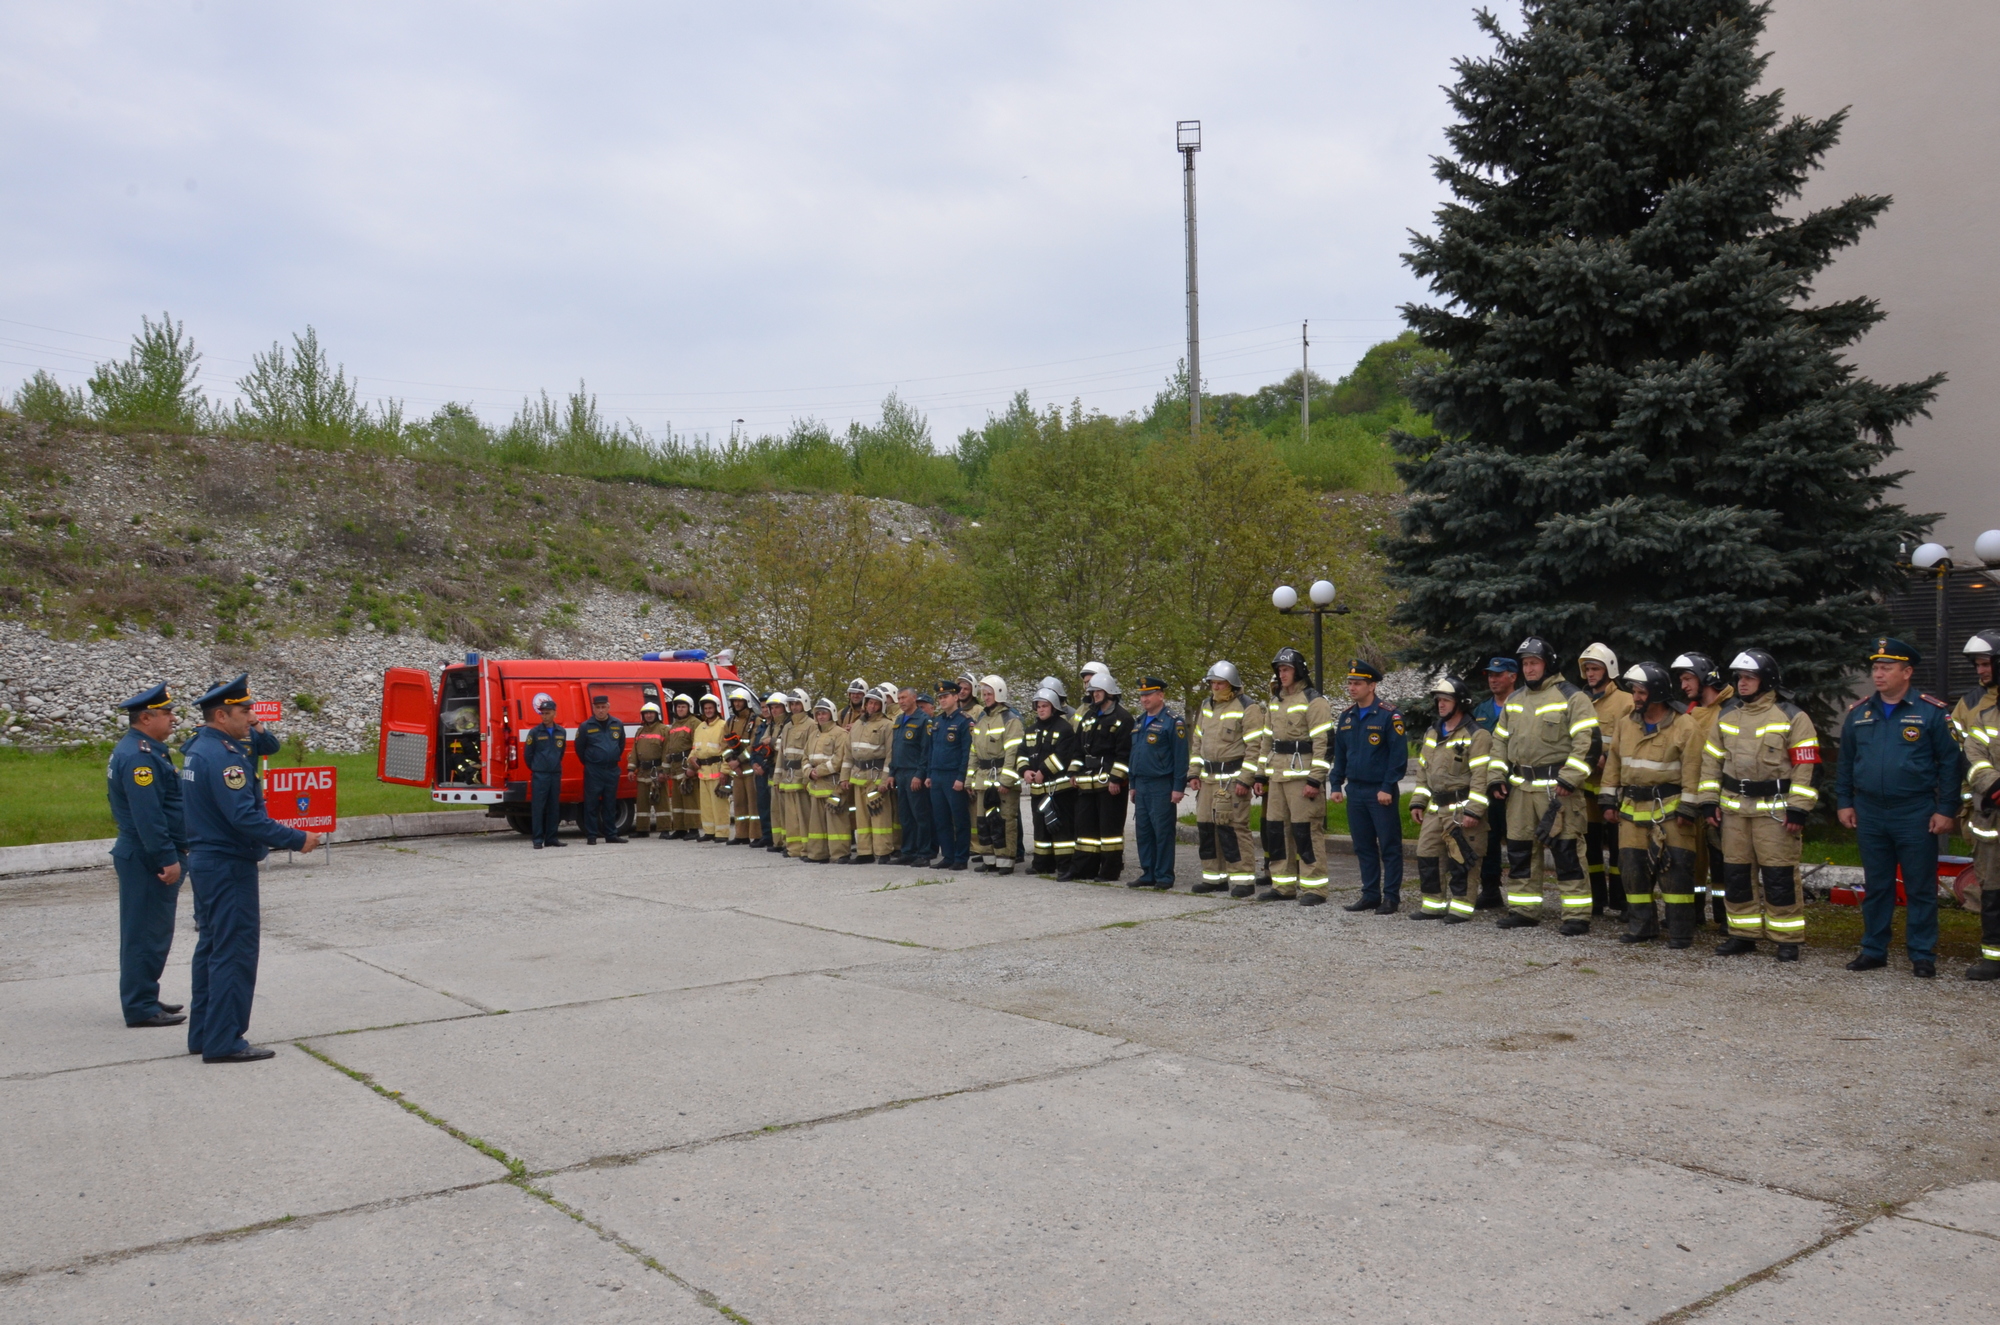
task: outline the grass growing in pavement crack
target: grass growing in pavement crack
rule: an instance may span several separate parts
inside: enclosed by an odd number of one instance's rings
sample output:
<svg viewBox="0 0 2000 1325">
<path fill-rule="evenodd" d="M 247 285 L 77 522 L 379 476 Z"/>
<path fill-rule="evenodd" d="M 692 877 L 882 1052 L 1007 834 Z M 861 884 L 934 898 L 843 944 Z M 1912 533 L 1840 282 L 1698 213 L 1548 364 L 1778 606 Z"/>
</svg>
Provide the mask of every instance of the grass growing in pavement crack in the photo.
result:
<svg viewBox="0 0 2000 1325">
<path fill-rule="evenodd" d="M 900 883 L 892 881 L 878 888 L 868 891 L 878 893 L 919 887 L 945 884 L 947 880 L 935 878 L 927 878 L 909 882 Z"/>
<path fill-rule="evenodd" d="M 696 1286 L 663 1265 L 658 1259 L 600 1225 L 547 1190 L 536 1186 L 524 1177 L 515 1177 L 509 1183 L 594 1232 L 601 1238 L 633 1257 L 645 1267 L 665 1277 L 694 1296 L 699 1303 L 738 1325 L 755 1325 L 748 1318 L 724 1302 L 713 1292 Z"/>
<path fill-rule="evenodd" d="M 500 1163 L 517 1179 L 525 1177 L 527 1169 L 524 1161 L 513 1157 L 482 1139 L 469 1135 L 418 1105 L 402 1097 L 401 1092 L 387 1089 L 375 1081 L 370 1075 L 348 1067 L 316 1049 L 299 1043 L 299 1049 L 363 1085 L 417 1117 Z"/>
<path fill-rule="evenodd" d="M 1123 921 L 1119 922 L 1112 922 L 1100 927 L 1105 929 L 1118 928 L 1135 928 L 1141 923 L 1137 921 Z"/>
</svg>

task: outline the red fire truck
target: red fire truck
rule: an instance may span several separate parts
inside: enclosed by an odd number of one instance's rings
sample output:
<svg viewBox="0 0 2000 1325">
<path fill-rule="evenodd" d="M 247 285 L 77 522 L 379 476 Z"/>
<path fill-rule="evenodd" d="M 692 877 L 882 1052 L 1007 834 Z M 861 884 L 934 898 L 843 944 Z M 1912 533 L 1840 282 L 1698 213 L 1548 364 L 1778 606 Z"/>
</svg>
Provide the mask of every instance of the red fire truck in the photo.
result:
<svg viewBox="0 0 2000 1325">
<path fill-rule="evenodd" d="M 697 705 L 703 695 L 714 694 L 725 701 L 741 683 L 728 653 L 712 657 L 697 649 L 645 655 L 638 661 L 495 660 L 468 653 L 463 664 L 445 667 L 435 685 L 423 668 L 390 668 L 384 676 L 377 774 L 380 781 L 430 789 L 432 801 L 444 805 L 482 805 L 523 834 L 530 832 L 530 781 L 521 753 L 526 731 L 541 720 L 535 709 L 536 697 L 546 692 L 557 703 L 557 718 L 573 742 L 577 726 L 588 718 L 596 695 L 608 696 L 612 715 L 626 725 L 628 737 L 636 733 L 643 703 L 654 702 L 668 717 L 673 696 L 687 694 Z M 561 785 L 562 819 L 574 823 L 582 800 L 584 775 L 571 747 L 565 758 Z M 619 784 L 619 832 L 631 825 L 635 787 L 628 773 Z"/>
</svg>

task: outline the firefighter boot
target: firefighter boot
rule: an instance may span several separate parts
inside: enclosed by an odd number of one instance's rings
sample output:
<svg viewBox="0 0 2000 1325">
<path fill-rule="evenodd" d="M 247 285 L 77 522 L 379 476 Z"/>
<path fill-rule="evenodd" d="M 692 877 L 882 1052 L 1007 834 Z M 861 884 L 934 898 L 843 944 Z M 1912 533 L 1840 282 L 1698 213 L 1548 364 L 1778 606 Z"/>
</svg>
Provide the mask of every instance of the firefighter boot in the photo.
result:
<svg viewBox="0 0 2000 1325">
<path fill-rule="evenodd" d="M 1472 918 L 1475 907 L 1470 897 L 1469 873 L 1470 865 L 1465 862 L 1452 862 L 1448 864 L 1447 908 L 1440 918 L 1447 924 L 1465 923 Z"/>
<path fill-rule="evenodd" d="M 1659 936 L 1659 922 L 1651 894 L 1649 861 L 1646 850 L 1637 848 L 1620 848 L 1620 874 L 1614 876 L 1635 886 L 1645 886 L 1644 895 L 1634 892 L 1625 895 L 1626 930 L 1617 940 L 1624 944 L 1635 944 L 1649 941 Z"/>
<path fill-rule="evenodd" d="M 1440 859 L 1433 857 L 1417 857 L 1416 864 L 1420 884 L 1421 902 L 1419 909 L 1411 914 L 1411 920 L 1423 920 L 1443 918 L 1447 912 L 1448 902 L 1444 894 Z"/>
<path fill-rule="evenodd" d="M 1581 843 L 1574 839 L 1558 839 L 1550 844 L 1549 853 L 1555 864 L 1556 885 L 1562 897 L 1563 921 L 1558 931 L 1561 936 L 1578 936 L 1590 933 L 1590 888 L 1580 856 Z"/>
<path fill-rule="evenodd" d="M 1700 919 L 1699 899 L 1693 889 L 1695 854 L 1692 849 L 1669 847 L 1665 877 L 1662 882 L 1665 904 L 1669 949 L 1684 950 L 1690 947 Z"/>
<path fill-rule="evenodd" d="M 1226 871 L 1220 858 L 1217 824 L 1211 821 L 1201 821 L 1196 824 L 1198 853 L 1202 877 L 1189 888 L 1194 895 L 1225 891 L 1229 888 Z"/>
<path fill-rule="evenodd" d="M 1975 981 L 1988 981 L 2000 979 L 2000 878 L 1989 883 L 1982 878 L 1981 901 L 1981 918 L 1982 936 L 1981 959 L 1966 970 L 1964 978 Z"/>
</svg>

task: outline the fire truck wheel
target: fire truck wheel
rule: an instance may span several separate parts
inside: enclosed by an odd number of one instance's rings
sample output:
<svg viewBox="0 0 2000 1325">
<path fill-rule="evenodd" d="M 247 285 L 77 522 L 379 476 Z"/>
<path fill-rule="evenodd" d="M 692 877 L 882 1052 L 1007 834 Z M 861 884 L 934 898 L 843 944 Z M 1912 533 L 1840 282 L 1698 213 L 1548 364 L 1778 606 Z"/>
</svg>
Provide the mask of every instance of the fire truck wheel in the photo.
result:
<svg viewBox="0 0 2000 1325">
<path fill-rule="evenodd" d="M 530 816 L 526 814 L 508 814 L 507 819 L 510 828 L 524 836 L 532 834 L 532 822 Z"/>
<path fill-rule="evenodd" d="M 615 822 L 615 835 L 628 837 L 636 821 L 636 806 L 634 800 L 623 799 L 618 802 L 618 807 Z"/>
</svg>

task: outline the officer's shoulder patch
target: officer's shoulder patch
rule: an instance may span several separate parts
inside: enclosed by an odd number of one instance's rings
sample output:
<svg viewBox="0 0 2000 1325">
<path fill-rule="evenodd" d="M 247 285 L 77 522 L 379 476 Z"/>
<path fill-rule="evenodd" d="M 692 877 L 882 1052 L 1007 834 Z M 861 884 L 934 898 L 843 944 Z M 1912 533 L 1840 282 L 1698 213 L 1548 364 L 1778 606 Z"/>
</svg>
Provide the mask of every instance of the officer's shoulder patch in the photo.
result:
<svg viewBox="0 0 2000 1325">
<path fill-rule="evenodd" d="M 143 787 L 150 786 L 154 778 L 153 770 L 149 765 L 141 764 L 134 767 L 132 771 L 133 782 L 137 785 Z"/>
<path fill-rule="evenodd" d="M 222 779 L 225 785 L 233 790 L 243 789 L 247 783 L 247 774 L 243 767 L 236 765 L 232 765 L 223 770 Z"/>
<path fill-rule="evenodd" d="M 1947 709 L 1949 707 L 1945 701 L 1937 697 L 1927 693 L 1920 694 L 1921 699 L 1940 709 Z"/>
<path fill-rule="evenodd" d="M 139 750 L 146 753 L 152 753 L 152 747 L 148 741 L 144 739 L 140 739 L 137 744 Z"/>
</svg>

